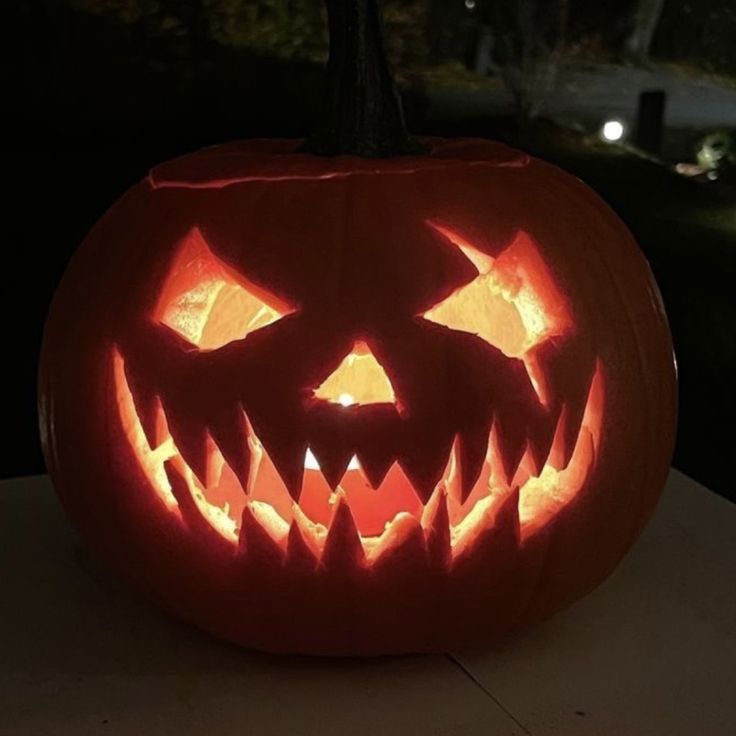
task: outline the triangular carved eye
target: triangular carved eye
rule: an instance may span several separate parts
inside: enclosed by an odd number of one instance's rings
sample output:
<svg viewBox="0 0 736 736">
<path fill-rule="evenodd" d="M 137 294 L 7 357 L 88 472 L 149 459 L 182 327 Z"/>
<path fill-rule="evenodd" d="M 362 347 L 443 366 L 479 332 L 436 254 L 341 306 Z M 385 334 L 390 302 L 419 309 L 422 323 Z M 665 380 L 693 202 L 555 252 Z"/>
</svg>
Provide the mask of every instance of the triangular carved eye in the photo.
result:
<svg viewBox="0 0 736 736">
<path fill-rule="evenodd" d="M 554 285 L 531 239 L 526 233 L 520 232 L 512 243 L 496 258 L 480 251 L 457 233 L 445 227 L 429 223 L 465 255 L 479 273 L 477 277 L 451 294 L 422 315 L 427 320 L 460 331 L 476 335 L 509 356 L 518 357 L 551 335 L 563 332 L 569 320 L 564 300 Z"/>
<path fill-rule="evenodd" d="M 241 275 L 235 273 L 214 256 L 199 230 L 193 229 L 180 247 L 167 276 L 153 315 L 156 320 L 170 328 L 201 350 L 212 350 L 239 339 L 278 320 L 296 310 L 274 295 L 250 283 Z"/>
<path fill-rule="evenodd" d="M 314 392 L 314 397 L 346 406 L 380 403 L 396 403 L 393 387 L 385 371 L 366 344 L 362 342 L 356 342 L 352 350 Z"/>
</svg>

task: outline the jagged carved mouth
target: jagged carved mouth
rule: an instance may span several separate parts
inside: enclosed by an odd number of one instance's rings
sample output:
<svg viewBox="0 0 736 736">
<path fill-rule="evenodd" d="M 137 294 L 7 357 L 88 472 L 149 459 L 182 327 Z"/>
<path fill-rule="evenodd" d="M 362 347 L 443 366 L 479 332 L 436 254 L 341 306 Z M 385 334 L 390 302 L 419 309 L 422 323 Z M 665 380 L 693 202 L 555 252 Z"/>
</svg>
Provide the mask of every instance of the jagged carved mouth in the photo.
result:
<svg viewBox="0 0 736 736">
<path fill-rule="evenodd" d="M 538 266 L 541 282 L 534 283 L 534 268 L 528 267 L 522 283 L 512 264 L 531 259 L 529 242 L 521 240 L 496 261 L 476 251 L 458 235 L 442 233 L 470 259 L 480 276 L 422 316 L 427 320 L 471 333 L 501 348 L 503 355 L 519 357 L 525 367 L 524 382 L 536 391 L 534 399 L 547 440 L 534 435 L 520 436 L 512 418 L 498 414 L 485 435 L 475 437 L 473 471 L 468 475 L 468 454 L 459 434 L 430 460 L 442 472 L 428 474 L 432 483 L 422 483 L 393 457 L 379 473 L 362 452 L 326 466 L 323 447 L 305 445 L 298 479 L 286 477 L 242 408 L 248 401 L 236 402 L 240 433 L 225 432 L 225 445 L 206 434 L 206 462 L 193 466 L 191 448 L 179 444 L 181 415 L 172 424 L 167 397 L 159 395 L 154 407 L 155 441 L 151 441 L 151 415 L 141 421 L 139 387 L 130 383 L 127 347 L 114 348 L 112 357 L 118 407 L 125 434 L 152 487 L 169 510 L 185 518 L 195 514 L 225 540 L 237 545 L 245 513 L 283 548 L 294 525 L 319 559 L 339 508 L 348 509 L 369 563 L 412 533 L 432 534 L 438 524 L 445 526 L 454 559 L 470 550 L 480 533 L 494 526 L 499 510 L 512 508 L 522 540 L 538 531 L 583 491 L 596 458 L 603 412 L 603 377 L 600 362 L 591 358 L 572 380 L 566 374 L 571 361 L 556 347 L 562 369 L 545 367 L 544 351 L 535 353 L 552 335 L 564 335 L 565 319 L 562 308 L 548 309 L 548 303 L 560 299 Z M 224 274 L 196 231 L 184 249 L 184 262 L 197 265 L 197 284 L 181 276 L 189 291 L 168 283 L 156 318 L 206 354 L 249 332 L 279 320 L 287 310 L 265 303 Z M 347 360 L 313 392 L 318 402 L 306 416 L 322 414 L 319 427 L 331 414 L 361 403 L 392 409 L 398 423 L 400 407 L 387 376 L 377 373 L 357 375 Z M 236 305 L 237 324 L 222 318 L 217 306 L 224 293 L 231 310 Z M 504 331 L 485 334 L 486 324 L 505 324 Z M 338 421 L 332 442 L 347 425 Z M 508 431 L 516 431 L 510 449 Z M 232 440 L 244 443 L 233 452 Z"/>
<path fill-rule="evenodd" d="M 393 464 L 377 488 L 372 487 L 357 459 L 352 459 L 334 491 L 324 477 L 310 449 L 305 456 L 303 486 L 298 503 L 291 496 L 258 437 L 248 424 L 248 444 L 251 455 L 251 468 L 245 489 L 225 460 L 216 444 L 210 444 L 210 474 L 203 484 L 182 458 L 172 437 L 165 428 L 166 420 L 161 409 L 162 443 L 151 449 L 140 423 L 126 378 L 122 355 L 116 350 L 113 357 L 117 399 L 124 431 L 146 476 L 164 504 L 173 512 L 179 512 L 181 503 L 165 470 L 165 462 L 173 460 L 173 472 L 177 473 L 203 519 L 225 539 L 237 544 L 241 518 L 246 505 L 274 541 L 285 546 L 291 524 L 297 524 L 303 537 L 318 556 L 322 551 L 336 508 L 341 501 L 349 507 L 369 561 L 397 542 L 402 532 L 418 523 L 426 535 L 433 526 L 440 505 L 446 506 L 453 557 L 463 553 L 483 529 L 493 525 L 498 510 L 510 501 L 516 505 L 522 539 L 538 530 L 582 491 L 595 459 L 601 422 L 602 378 L 599 366 L 591 384 L 580 430 L 569 463 L 559 468 L 561 432 L 557 431 L 546 463 L 538 470 L 527 453 L 511 479 L 507 478 L 500 456 L 496 434 L 491 430 L 484 466 L 469 495 L 463 502 L 460 489 L 460 461 L 456 443 L 452 446 L 442 478 L 429 498 L 424 503 L 398 464 Z"/>
</svg>

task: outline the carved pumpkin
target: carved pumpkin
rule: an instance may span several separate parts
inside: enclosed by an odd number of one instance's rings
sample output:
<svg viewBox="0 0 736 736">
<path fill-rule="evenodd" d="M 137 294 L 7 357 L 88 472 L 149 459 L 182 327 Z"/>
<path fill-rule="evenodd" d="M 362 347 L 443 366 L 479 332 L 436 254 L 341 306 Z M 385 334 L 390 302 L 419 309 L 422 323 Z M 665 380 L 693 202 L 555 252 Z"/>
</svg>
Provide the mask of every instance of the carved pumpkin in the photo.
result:
<svg viewBox="0 0 736 736">
<path fill-rule="evenodd" d="M 42 427 L 50 471 L 68 513 L 98 553 L 164 605 L 219 636 L 268 650 L 345 654 L 440 650 L 454 644 L 493 639 L 543 618 L 591 589 L 612 570 L 648 519 L 663 484 L 673 443 L 675 388 L 670 336 L 650 271 L 625 228 L 587 187 L 555 168 L 503 146 L 486 142 L 429 140 L 427 155 L 378 160 L 296 154 L 294 142 L 259 141 L 211 148 L 158 167 L 106 214 L 77 253 L 55 297 L 46 331 L 41 372 Z"/>
</svg>

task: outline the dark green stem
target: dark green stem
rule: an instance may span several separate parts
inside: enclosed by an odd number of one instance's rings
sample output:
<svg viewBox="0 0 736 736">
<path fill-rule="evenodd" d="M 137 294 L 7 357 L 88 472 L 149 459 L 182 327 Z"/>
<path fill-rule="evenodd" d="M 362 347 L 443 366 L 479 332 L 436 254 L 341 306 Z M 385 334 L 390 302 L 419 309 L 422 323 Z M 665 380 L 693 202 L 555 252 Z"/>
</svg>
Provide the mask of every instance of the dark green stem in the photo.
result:
<svg viewBox="0 0 736 736">
<path fill-rule="evenodd" d="M 324 156 L 353 155 L 368 157 L 386 157 L 420 152 L 421 148 L 407 132 L 400 100 L 387 61 L 383 39 L 381 15 L 377 0 L 325 0 L 328 20 L 330 47 L 326 76 L 326 91 L 322 115 L 314 131 L 302 147 L 303 151 Z"/>
</svg>

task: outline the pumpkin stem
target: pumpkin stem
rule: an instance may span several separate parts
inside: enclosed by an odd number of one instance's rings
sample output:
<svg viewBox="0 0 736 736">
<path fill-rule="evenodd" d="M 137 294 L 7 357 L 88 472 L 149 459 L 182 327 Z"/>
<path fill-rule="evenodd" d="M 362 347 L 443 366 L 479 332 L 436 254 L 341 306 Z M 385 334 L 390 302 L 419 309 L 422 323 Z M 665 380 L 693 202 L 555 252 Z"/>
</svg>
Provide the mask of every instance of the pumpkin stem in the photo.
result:
<svg viewBox="0 0 736 736">
<path fill-rule="evenodd" d="M 381 157 L 417 153 L 423 149 L 411 138 L 406 128 L 401 103 L 386 57 L 379 0 L 325 0 L 329 32 L 330 47 L 326 73 L 326 89 L 322 115 L 315 129 L 302 147 L 302 151 L 324 156 L 343 155 L 356 155 L 366 157 Z"/>
</svg>

